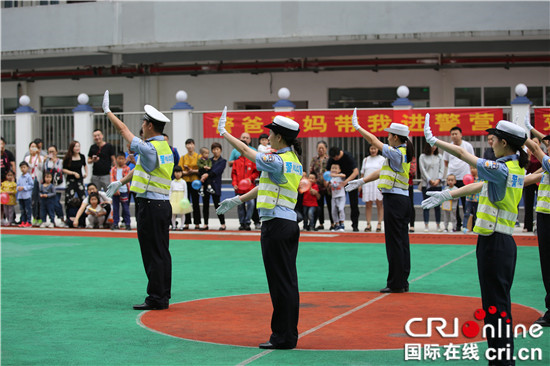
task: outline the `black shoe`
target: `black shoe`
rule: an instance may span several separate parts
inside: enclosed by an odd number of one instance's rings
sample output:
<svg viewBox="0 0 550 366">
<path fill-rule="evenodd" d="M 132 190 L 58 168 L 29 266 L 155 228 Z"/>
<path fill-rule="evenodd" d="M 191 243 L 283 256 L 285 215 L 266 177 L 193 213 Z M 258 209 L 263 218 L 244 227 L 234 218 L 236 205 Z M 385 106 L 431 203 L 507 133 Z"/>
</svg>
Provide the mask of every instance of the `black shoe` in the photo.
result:
<svg viewBox="0 0 550 366">
<path fill-rule="evenodd" d="M 316 231 L 320 230 L 324 230 L 324 226 L 322 225 L 320 225 L 315 228 Z"/>
<path fill-rule="evenodd" d="M 250 224 L 248 224 L 244 226 L 244 230 L 248 231 L 252 231 L 251 230 Z"/>
<path fill-rule="evenodd" d="M 114 223 L 111 227 L 111 230 L 118 230 L 119 228 L 119 226 L 115 224 Z"/>
<path fill-rule="evenodd" d="M 275 345 L 268 341 L 269 342 L 261 343 L 259 346 L 260 349 L 291 349 L 295 348 L 295 346 L 291 346 Z"/>
<path fill-rule="evenodd" d="M 404 288 L 404 292 L 409 292 L 409 286 L 407 286 Z"/>
<path fill-rule="evenodd" d="M 127 225 L 126 228 L 127 231 L 131 231 L 132 230 L 130 225 Z"/>
<path fill-rule="evenodd" d="M 242 231 L 245 230 L 245 225 L 240 225 L 238 229 L 238 230 Z"/>
<path fill-rule="evenodd" d="M 358 232 L 359 231 L 358 227 L 355 226 L 352 228 L 354 232 Z"/>
<path fill-rule="evenodd" d="M 550 327 L 550 319 L 546 319 L 545 317 L 541 317 L 535 321 L 534 324 L 536 324 L 540 325 L 544 327 Z"/>
<path fill-rule="evenodd" d="M 387 287 L 380 290 L 381 293 L 401 293 L 405 292 L 405 289 L 403 288 L 392 289 L 392 288 Z"/>
<path fill-rule="evenodd" d="M 163 310 L 168 309 L 169 306 L 168 305 L 156 306 L 151 305 L 144 302 L 144 303 L 136 305 L 133 305 L 133 309 L 138 310 Z"/>
</svg>

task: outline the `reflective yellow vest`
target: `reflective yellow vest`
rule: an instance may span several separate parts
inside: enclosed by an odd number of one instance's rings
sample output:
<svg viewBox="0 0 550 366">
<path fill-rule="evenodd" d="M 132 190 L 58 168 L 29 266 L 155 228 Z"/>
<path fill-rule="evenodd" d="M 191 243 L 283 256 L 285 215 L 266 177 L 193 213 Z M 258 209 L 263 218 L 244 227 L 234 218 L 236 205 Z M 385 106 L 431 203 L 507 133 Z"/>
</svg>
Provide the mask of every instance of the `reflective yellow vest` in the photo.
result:
<svg viewBox="0 0 550 366">
<path fill-rule="evenodd" d="M 166 141 L 158 141 L 152 140 L 151 143 L 157 152 L 158 161 L 158 165 L 151 173 L 147 173 L 142 166 L 140 157 L 138 157 L 133 174 L 130 191 L 138 193 L 143 193 L 147 191 L 161 194 L 170 195 L 171 176 L 174 164 L 172 151 Z"/>
<path fill-rule="evenodd" d="M 525 169 L 521 168 L 517 160 L 511 160 L 506 162 L 509 172 L 506 184 L 506 190 L 504 198 L 500 201 L 494 203 L 489 200 L 488 193 L 488 181 L 484 182 L 480 195 L 475 226 L 473 231 L 478 234 L 487 236 L 495 232 L 512 235 L 516 221 L 518 212 L 518 205 L 521 200 L 524 182 Z"/>
<path fill-rule="evenodd" d="M 391 169 L 388 158 L 386 158 L 381 168 L 379 180 L 378 189 L 391 189 L 395 187 L 401 189 L 408 190 L 409 186 L 409 179 L 410 163 L 406 161 L 406 147 L 397 147 L 402 154 L 402 168 L 403 172 L 397 172 Z"/>
<path fill-rule="evenodd" d="M 284 166 L 283 171 L 287 182 L 279 185 L 269 179 L 269 173 L 262 171 L 259 182 L 259 188 L 257 198 L 257 208 L 273 209 L 277 206 L 287 207 L 293 210 L 297 202 L 299 182 L 302 178 L 303 169 L 301 164 L 296 155 L 292 150 L 279 155 L 282 158 Z"/>
<path fill-rule="evenodd" d="M 538 190 L 538 196 L 537 201 L 536 212 L 538 212 L 546 214 L 550 214 L 550 175 L 548 172 L 544 172 Z"/>
</svg>

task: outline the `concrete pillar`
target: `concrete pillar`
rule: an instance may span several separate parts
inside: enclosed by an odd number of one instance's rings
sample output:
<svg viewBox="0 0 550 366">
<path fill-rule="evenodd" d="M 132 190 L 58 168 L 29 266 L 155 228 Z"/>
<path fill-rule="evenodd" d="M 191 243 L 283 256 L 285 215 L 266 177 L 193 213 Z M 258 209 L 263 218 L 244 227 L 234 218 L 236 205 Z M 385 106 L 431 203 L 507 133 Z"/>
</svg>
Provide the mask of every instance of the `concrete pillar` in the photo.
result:
<svg viewBox="0 0 550 366">
<path fill-rule="evenodd" d="M 187 92 L 181 90 L 176 93 L 176 97 L 177 103 L 170 109 L 173 111 L 172 118 L 172 136 L 170 136 L 170 141 L 173 147 L 177 148 L 178 151 L 182 157 L 187 151 L 185 147 L 185 141 L 190 138 L 193 138 L 192 133 L 192 113 L 193 107 L 186 102 L 188 97 Z M 179 162 L 173 162 L 176 164 Z"/>
<path fill-rule="evenodd" d="M 82 93 L 78 95 L 77 99 L 79 104 L 77 107 L 72 110 L 74 114 L 74 140 L 80 142 L 81 152 L 87 160 L 87 156 L 89 149 L 93 143 L 93 134 L 94 126 L 93 115 L 94 109 L 88 105 L 89 98 L 87 94 Z M 88 168 L 89 173 L 87 178 L 83 181 L 87 184 L 91 181 L 91 165 Z"/>
<path fill-rule="evenodd" d="M 397 93 L 398 97 L 392 104 L 395 110 L 404 110 L 411 109 L 413 108 L 413 104 L 408 98 L 409 92 L 409 88 L 406 86 L 402 85 L 397 88 Z"/>
<path fill-rule="evenodd" d="M 15 160 L 16 169 L 18 169 L 19 164 L 24 160 L 24 156 L 28 149 L 29 145 L 33 140 L 33 122 L 36 112 L 33 108 L 29 106 L 30 102 L 30 98 L 26 95 L 22 95 L 19 99 L 20 106 L 15 110 L 16 118 L 16 141 L 15 139 L 16 147 L 15 156 L 16 162 Z M 19 175 L 19 170 L 16 175 Z"/>
<path fill-rule="evenodd" d="M 525 84 L 519 83 L 515 88 L 515 92 L 517 96 L 511 103 L 512 111 L 511 118 L 512 122 L 513 122 L 524 128 L 525 128 L 524 121 L 525 115 L 530 112 L 530 107 L 532 103 L 526 96 L 528 90 Z M 534 120 L 530 123 L 533 125 Z M 528 135 L 530 133 L 527 131 Z"/>
</svg>

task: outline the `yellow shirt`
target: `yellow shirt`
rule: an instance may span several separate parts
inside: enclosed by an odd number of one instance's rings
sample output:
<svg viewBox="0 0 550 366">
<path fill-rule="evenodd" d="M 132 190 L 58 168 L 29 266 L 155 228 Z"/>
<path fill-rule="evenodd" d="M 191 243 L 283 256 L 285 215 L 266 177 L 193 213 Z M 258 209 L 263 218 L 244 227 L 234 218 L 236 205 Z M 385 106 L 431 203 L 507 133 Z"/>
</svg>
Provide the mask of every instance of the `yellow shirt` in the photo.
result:
<svg viewBox="0 0 550 366">
<path fill-rule="evenodd" d="M 199 154 L 195 151 L 192 155 L 186 154 L 181 157 L 178 165 L 182 167 L 184 173 L 188 172 L 190 170 L 198 170 L 198 165 L 197 165 Z M 186 182 L 191 182 L 195 180 L 200 179 L 199 178 L 198 174 L 192 174 L 190 175 L 184 175 L 183 178 Z"/>
<path fill-rule="evenodd" d="M 7 204 L 8 205 L 16 205 L 16 190 L 17 184 L 16 182 L 12 182 L 5 180 L 7 181 L 2 182 L 1 185 L 1 192 L 4 193 L 4 192 L 9 194 L 9 200 Z"/>
</svg>

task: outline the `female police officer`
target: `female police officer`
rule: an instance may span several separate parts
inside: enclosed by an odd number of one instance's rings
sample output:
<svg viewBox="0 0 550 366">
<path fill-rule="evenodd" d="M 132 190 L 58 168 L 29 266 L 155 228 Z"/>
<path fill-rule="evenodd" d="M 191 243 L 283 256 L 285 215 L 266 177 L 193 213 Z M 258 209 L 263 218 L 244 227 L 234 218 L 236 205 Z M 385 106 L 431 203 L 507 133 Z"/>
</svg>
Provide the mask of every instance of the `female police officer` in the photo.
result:
<svg viewBox="0 0 550 366">
<path fill-rule="evenodd" d="M 264 127 L 270 128 L 269 142 L 276 153 L 266 154 L 255 151 L 225 130 L 226 114 L 227 106 L 223 112 L 218 124 L 218 132 L 246 158 L 256 163 L 258 169 L 261 173 L 259 186 L 243 195 L 224 200 L 216 212 L 221 215 L 234 207 L 257 197 L 257 206 L 262 223 L 261 234 L 262 255 L 266 272 L 273 309 L 271 324 L 272 333 L 268 342 L 258 345 L 263 349 L 291 349 L 296 347 L 298 336 L 299 297 L 296 266 L 296 258 L 300 233 L 294 208 L 298 196 L 297 189 L 302 176 L 302 166 L 291 146 L 301 155 L 301 147 L 296 138 L 300 130 L 298 123 L 286 117 L 276 116 L 273 122 Z"/>
</svg>

